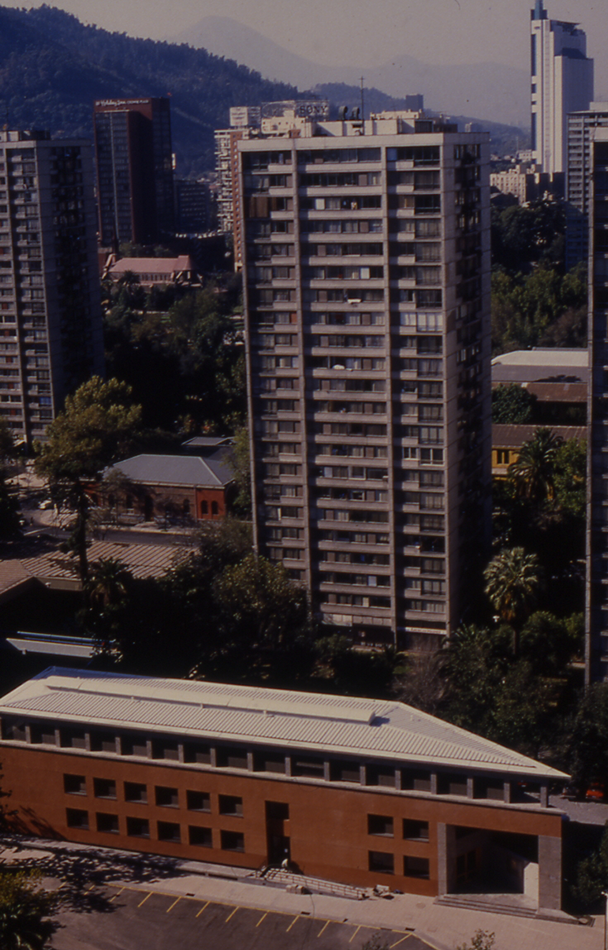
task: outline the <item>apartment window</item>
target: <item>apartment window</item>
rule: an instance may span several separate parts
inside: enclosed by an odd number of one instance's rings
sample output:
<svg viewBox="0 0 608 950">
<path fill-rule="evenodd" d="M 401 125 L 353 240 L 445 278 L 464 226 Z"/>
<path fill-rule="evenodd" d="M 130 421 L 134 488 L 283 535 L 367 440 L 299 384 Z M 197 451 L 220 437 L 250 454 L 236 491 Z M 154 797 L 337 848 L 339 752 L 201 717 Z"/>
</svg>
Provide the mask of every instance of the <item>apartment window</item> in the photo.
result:
<svg viewBox="0 0 608 950">
<path fill-rule="evenodd" d="M 243 802 L 242 798 L 233 796 L 219 795 L 219 814 L 242 817 L 243 815 Z"/>
<path fill-rule="evenodd" d="M 147 795 L 147 786 L 143 784 L 128 782 L 124 782 L 124 793 L 125 801 L 146 804 L 148 800 Z"/>
<path fill-rule="evenodd" d="M 358 762 L 354 761 L 341 761 L 332 761 L 330 767 L 330 772 L 331 780 L 343 782 L 360 783 L 360 766 Z"/>
<path fill-rule="evenodd" d="M 181 841 L 181 833 L 179 824 L 159 821 L 157 824 L 157 835 L 159 841 L 166 841 L 178 843 Z"/>
<path fill-rule="evenodd" d="M 292 775 L 302 777 L 324 778 L 324 762 L 322 758 L 299 756 L 292 759 Z"/>
<path fill-rule="evenodd" d="M 188 831 L 188 836 L 189 844 L 195 846 L 211 848 L 212 846 L 212 832 L 210 828 L 195 826 L 189 826 Z"/>
<path fill-rule="evenodd" d="M 93 778 L 94 788 L 94 796 L 98 798 L 117 799 L 117 790 L 116 783 L 114 780 L 102 778 Z"/>
<path fill-rule="evenodd" d="M 389 853 L 374 851 L 368 851 L 368 870 L 374 872 L 388 874 L 394 874 L 394 855 Z"/>
<path fill-rule="evenodd" d="M 159 739 L 152 742 L 152 757 L 156 759 L 166 759 L 178 761 L 179 759 L 179 745 L 177 741 Z"/>
<path fill-rule="evenodd" d="M 76 729 L 60 729 L 60 743 L 62 747 L 69 748 L 75 748 L 86 749 L 86 734 L 84 730 Z"/>
<path fill-rule="evenodd" d="M 184 761 L 188 763 L 210 764 L 211 760 L 211 751 L 209 745 L 194 743 L 186 743 L 184 746 Z"/>
<path fill-rule="evenodd" d="M 84 810 L 74 809 L 67 808 L 66 811 L 66 823 L 68 828 L 72 828 L 85 830 L 89 830 L 89 821 L 88 812 Z"/>
<path fill-rule="evenodd" d="M 169 807 L 179 807 L 179 797 L 177 788 L 165 787 L 155 787 L 155 801 L 158 806 Z"/>
<path fill-rule="evenodd" d="M 438 794 L 465 796 L 467 795 L 467 776 L 455 774 L 454 775 L 446 774 L 438 776 Z"/>
<path fill-rule="evenodd" d="M 187 806 L 188 810 L 210 812 L 210 797 L 209 793 L 195 790 L 187 790 L 186 794 Z"/>
<path fill-rule="evenodd" d="M 117 815 L 105 813 L 97 813 L 96 818 L 97 831 L 104 833 L 118 834 L 119 830 L 119 820 Z"/>
<path fill-rule="evenodd" d="M 125 735 L 121 737 L 121 755 L 147 757 L 148 755 L 148 750 L 147 741 L 144 736 L 135 735 Z"/>
<path fill-rule="evenodd" d="M 34 744 L 43 744 L 56 745 L 56 736 L 54 727 L 50 724 L 44 724 L 33 724 L 31 727 L 31 742 Z"/>
<path fill-rule="evenodd" d="M 402 772 L 402 788 L 417 791 L 423 791 L 430 792 L 431 788 L 431 777 L 430 772 L 422 770 L 413 770 Z"/>
<path fill-rule="evenodd" d="M 368 817 L 368 834 L 378 836 L 393 837 L 393 818 L 388 816 L 369 814 Z"/>
<path fill-rule="evenodd" d="M 254 767 L 255 771 L 263 771 L 285 774 L 285 756 L 279 753 L 263 751 L 255 753 L 254 758 Z"/>
<path fill-rule="evenodd" d="M 230 831 L 220 830 L 221 849 L 226 851 L 245 852 L 244 837 L 242 833 Z"/>
<path fill-rule="evenodd" d="M 218 767 L 231 768 L 247 769 L 248 765 L 247 750 L 243 748 L 231 747 L 220 747 L 217 748 L 216 763 Z"/>
<path fill-rule="evenodd" d="M 429 859 L 427 858 L 415 857 L 406 855 L 404 858 L 404 876 L 413 877 L 425 879 L 429 879 Z"/>
<path fill-rule="evenodd" d="M 429 840 L 429 826 L 427 821 L 423 821 L 411 819 L 403 819 L 403 839 L 422 840 Z"/>
<path fill-rule="evenodd" d="M 70 794 L 86 795 L 86 780 L 83 775 L 64 774 L 63 778 L 64 784 L 64 789 L 65 793 Z"/>
<path fill-rule="evenodd" d="M 136 817 L 127 817 L 126 821 L 127 833 L 128 836 L 133 837 L 150 838 L 150 829 L 149 822 L 147 819 Z"/>
</svg>

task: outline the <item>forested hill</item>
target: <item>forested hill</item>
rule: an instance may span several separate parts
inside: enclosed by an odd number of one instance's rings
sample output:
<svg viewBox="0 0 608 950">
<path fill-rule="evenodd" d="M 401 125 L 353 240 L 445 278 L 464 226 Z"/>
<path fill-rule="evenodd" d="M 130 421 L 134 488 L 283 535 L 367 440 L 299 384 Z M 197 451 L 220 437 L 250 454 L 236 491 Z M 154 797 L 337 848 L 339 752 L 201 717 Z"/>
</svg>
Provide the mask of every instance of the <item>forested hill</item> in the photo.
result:
<svg viewBox="0 0 608 950">
<path fill-rule="evenodd" d="M 229 60 L 187 46 L 134 38 L 83 25 L 75 16 L 45 5 L 31 10 L 0 7 L 0 124 L 15 128 L 49 128 L 53 134 L 92 137 L 92 112 L 94 99 L 171 95 L 173 140 L 180 174 L 189 174 L 213 167 L 213 129 L 227 126 L 229 107 L 300 96 L 295 87 L 262 79 L 260 74 Z"/>
</svg>

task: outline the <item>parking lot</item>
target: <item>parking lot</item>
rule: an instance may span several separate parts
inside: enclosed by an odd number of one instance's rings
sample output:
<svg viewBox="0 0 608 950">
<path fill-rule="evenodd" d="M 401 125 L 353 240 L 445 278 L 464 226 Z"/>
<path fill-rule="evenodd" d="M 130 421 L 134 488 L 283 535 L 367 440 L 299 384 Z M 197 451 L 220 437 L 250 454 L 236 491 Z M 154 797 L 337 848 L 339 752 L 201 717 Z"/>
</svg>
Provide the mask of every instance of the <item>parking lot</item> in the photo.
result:
<svg viewBox="0 0 608 950">
<path fill-rule="evenodd" d="M 381 946 L 406 950 L 426 950 L 432 945 L 424 943 L 407 931 L 383 929 L 326 919 L 315 915 L 314 896 L 310 897 L 310 910 L 297 914 L 268 911 L 189 896 L 178 896 L 119 884 L 95 889 L 100 902 L 100 914 L 62 912 L 58 918 L 60 926 L 50 945 L 56 950 L 131 950 L 138 947 L 147 950 L 200 950 L 204 948 L 220 948 L 224 950 L 300 950 L 311 947 L 317 950 L 361 950 L 364 944 L 376 935 Z"/>
</svg>

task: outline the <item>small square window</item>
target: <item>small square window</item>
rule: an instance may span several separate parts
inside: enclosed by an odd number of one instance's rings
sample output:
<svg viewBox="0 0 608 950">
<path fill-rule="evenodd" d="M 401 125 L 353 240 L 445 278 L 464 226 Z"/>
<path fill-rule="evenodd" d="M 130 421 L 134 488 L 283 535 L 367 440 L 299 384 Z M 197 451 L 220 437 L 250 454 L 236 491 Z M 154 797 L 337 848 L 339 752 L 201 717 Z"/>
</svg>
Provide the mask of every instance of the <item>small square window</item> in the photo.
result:
<svg viewBox="0 0 608 950">
<path fill-rule="evenodd" d="M 124 789 L 125 801 L 132 802 L 137 802 L 146 804 L 148 800 L 147 795 L 147 786 L 143 784 L 128 782 L 124 782 Z"/>
<path fill-rule="evenodd" d="M 127 835 L 134 837 L 150 838 L 149 820 L 137 817 L 127 817 L 126 821 L 127 829 Z"/>
<path fill-rule="evenodd" d="M 85 830 L 89 830 L 89 821 L 88 812 L 84 810 L 72 809 L 66 809 L 66 821 L 68 828 L 72 828 Z"/>
<path fill-rule="evenodd" d="M 244 836 L 242 833 L 222 830 L 220 833 L 221 841 L 221 849 L 227 851 L 244 852 Z"/>
<path fill-rule="evenodd" d="M 404 875 L 406 876 L 427 879 L 429 878 L 429 859 L 425 858 L 409 856 L 404 856 Z"/>
<path fill-rule="evenodd" d="M 101 732 L 91 731 L 90 737 L 91 751 L 97 752 L 116 753 L 116 737 L 113 733 L 107 732 Z"/>
<path fill-rule="evenodd" d="M 223 815 L 229 815 L 241 817 L 243 816 L 243 803 L 242 798 L 231 796 L 219 795 L 219 812 Z"/>
<path fill-rule="evenodd" d="M 374 851 L 369 851 L 368 856 L 368 866 L 370 871 L 387 874 L 394 874 L 394 854 Z"/>
<path fill-rule="evenodd" d="M 404 839 L 424 840 L 429 840 L 429 827 L 428 822 L 415 820 L 403 819 L 403 835 Z"/>
<path fill-rule="evenodd" d="M 210 828 L 194 826 L 189 826 L 188 832 L 189 834 L 189 844 L 192 845 L 211 848 L 212 846 L 212 832 Z"/>
<path fill-rule="evenodd" d="M 158 841 L 167 841 L 179 843 L 181 840 L 180 826 L 176 823 L 162 822 L 158 821 Z"/>
<path fill-rule="evenodd" d="M 165 807 L 179 807 L 179 797 L 177 788 L 165 787 L 155 787 L 155 799 L 157 805 Z"/>
<path fill-rule="evenodd" d="M 94 778 L 94 793 L 95 797 L 100 798 L 116 799 L 117 795 L 116 783 L 114 780 L 102 778 Z"/>
<path fill-rule="evenodd" d="M 84 776 L 78 775 L 64 774 L 63 778 L 64 782 L 64 791 L 68 794 L 86 795 L 86 781 Z"/>
<path fill-rule="evenodd" d="M 210 797 L 208 793 L 194 790 L 187 790 L 186 794 L 187 798 L 187 806 L 188 810 L 201 811 L 210 812 Z"/>
<path fill-rule="evenodd" d="M 99 832 L 119 834 L 119 820 L 117 815 L 104 813 L 97 813 L 96 818 L 97 829 Z"/>
<path fill-rule="evenodd" d="M 393 818 L 389 816 L 373 815 L 368 815 L 368 834 L 371 835 L 391 837 L 393 836 Z"/>
</svg>

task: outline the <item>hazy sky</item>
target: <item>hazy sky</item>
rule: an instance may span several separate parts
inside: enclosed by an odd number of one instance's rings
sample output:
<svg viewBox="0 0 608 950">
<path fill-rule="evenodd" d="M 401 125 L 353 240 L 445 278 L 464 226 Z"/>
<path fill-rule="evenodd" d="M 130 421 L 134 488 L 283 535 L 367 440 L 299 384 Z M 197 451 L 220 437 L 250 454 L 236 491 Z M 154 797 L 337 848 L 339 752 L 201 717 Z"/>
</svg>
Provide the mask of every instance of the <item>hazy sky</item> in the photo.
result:
<svg viewBox="0 0 608 950">
<path fill-rule="evenodd" d="M 408 53 L 428 63 L 468 63 L 496 61 L 528 68 L 529 46 L 529 12 L 534 0 L 47 0 L 52 4 L 76 15 L 84 21 L 133 35 L 165 39 L 193 25 L 206 15 L 227 16 L 247 24 L 293 52 L 322 63 L 341 64 L 382 65 L 398 53 Z M 595 57 L 599 83 L 596 92 L 608 97 L 608 18 L 607 0 L 544 0 L 550 18 L 579 21 L 587 33 L 589 54 Z M 5 6 L 39 6 L 37 0 L 13 3 L 0 1 Z"/>
</svg>

